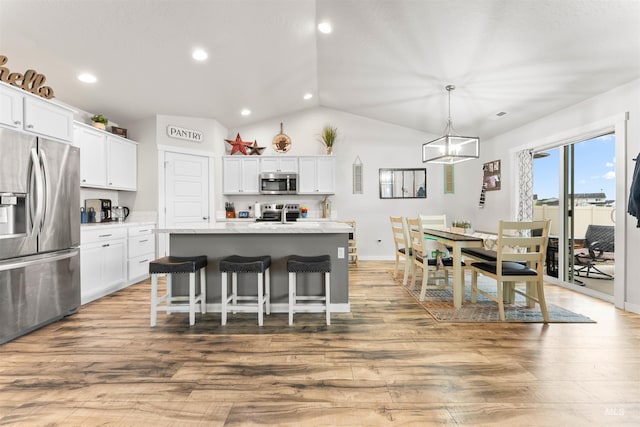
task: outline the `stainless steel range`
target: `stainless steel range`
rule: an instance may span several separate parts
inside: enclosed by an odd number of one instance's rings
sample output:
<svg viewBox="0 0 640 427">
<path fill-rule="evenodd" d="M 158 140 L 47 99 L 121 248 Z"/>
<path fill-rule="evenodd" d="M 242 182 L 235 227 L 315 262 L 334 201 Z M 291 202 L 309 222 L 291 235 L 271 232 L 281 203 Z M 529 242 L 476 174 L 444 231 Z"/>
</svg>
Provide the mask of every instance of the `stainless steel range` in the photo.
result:
<svg viewBox="0 0 640 427">
<path fill-rule="evenodd" d="M 296 221 L 300 216 L 300 204 L 286 203 L 288 204 L 266 204 L 262 206 L 262 213 L 261 218 L 256 218 L 256 221 L 273 221 L 271 222 L 283 221 L 283 212 L 285 213 L 284 218 L 286 222 Z"/>
</svg>

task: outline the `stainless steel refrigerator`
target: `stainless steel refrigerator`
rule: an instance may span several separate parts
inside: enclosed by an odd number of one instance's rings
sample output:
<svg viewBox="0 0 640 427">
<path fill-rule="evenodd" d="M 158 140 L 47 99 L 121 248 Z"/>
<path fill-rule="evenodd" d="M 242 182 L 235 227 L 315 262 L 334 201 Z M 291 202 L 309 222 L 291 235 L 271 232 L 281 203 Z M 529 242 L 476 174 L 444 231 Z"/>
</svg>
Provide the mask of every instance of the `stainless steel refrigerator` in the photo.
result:
<svg viewBox="0 0 640 427">
<path fill-rule="evenodd" d="M 79 149 L 71 145 L 28 135 L 0 127 L 0 344 L 8 341 L 76 311 L 80 305 L 80 226 Z"/>
</svg>

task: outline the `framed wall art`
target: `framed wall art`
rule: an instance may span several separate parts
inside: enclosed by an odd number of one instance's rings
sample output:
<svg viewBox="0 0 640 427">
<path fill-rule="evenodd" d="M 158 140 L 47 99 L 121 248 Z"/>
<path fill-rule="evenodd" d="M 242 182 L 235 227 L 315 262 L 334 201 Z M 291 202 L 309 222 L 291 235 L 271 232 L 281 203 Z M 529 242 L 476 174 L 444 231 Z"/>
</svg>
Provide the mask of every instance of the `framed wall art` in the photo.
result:
<svg viewBox="0 0 640 427">
<path fill-rule="evenodd" d="M 486 191 L 493 191 L 501 189 L 501 160 L 496 160 L 491 162 L 485 163 L 483 165 L 483 184 Z"/>
</svg>

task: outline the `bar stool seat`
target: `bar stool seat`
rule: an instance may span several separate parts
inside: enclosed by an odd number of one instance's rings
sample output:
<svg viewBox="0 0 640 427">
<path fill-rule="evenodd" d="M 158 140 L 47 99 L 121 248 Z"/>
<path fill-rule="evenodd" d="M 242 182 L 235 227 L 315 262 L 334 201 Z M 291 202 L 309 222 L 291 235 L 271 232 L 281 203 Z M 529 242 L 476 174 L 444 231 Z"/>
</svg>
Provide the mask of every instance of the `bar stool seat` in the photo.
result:
<svg viewBox="0 0 640 427">
<path fill-rule="evenodd" d="M 169 256 L 157 259 L 149 263 L 149 272 L 152 278 L 151 297 L 151 313 L 150 324 L 152 327 L 156 325 L 158 311 L 165 311 L 168 315 L 172 312 L 189 312 L 189 322 L 191 326 L 195 324 L 195 311 L 197 304 L 202 314 L 206 314 L 206 276 L 207 256 L 200 255 L 191 257 L 173 256 Z M 173 296 L 172 287 L 172 274 L 189 274 L 189 296 Z M 166 274 L 166 293 L 160 297 L 158 295 L 158 274 Z M 200 271 L 200 293 L 196 296 L 195 273 Z"/>
<path fill-rule="evenodd" d="M 227 315 L 229 311 L 236 312 L 254 312 L 258 314 L 258 322 L 259 326 L 263 326 L 263 307 L 266 306 L 266 313 L 270 315 L 270 274 L 271 256 L 260 256 L 252 257 L 235 255 L 221 259 L 219 268 L 221 272 L 221 324 L 225 325 L 227 321 Z M 256 295 L 238 295 L 237 282 L 237 273 L 257 273 L 257 291 Z M 228 272 L 232 272 L 232 288 L 231 295 L 228 295 Z"/>
<path fill-rule="evenodd" d="M 289 274 L 289 325 L 293 325 L 293 316 L 295 312 L 325 312 L 326 316 L 326 324 L 330 326 L 330 283 L 331 259 L 329 255 L 311 256 L 290 255 L 287 260 L 287 270 Z M 298 294 L 297 287 L 297 273 L 324 273 L 324 295 L 308 295 Z"/>
</svg>

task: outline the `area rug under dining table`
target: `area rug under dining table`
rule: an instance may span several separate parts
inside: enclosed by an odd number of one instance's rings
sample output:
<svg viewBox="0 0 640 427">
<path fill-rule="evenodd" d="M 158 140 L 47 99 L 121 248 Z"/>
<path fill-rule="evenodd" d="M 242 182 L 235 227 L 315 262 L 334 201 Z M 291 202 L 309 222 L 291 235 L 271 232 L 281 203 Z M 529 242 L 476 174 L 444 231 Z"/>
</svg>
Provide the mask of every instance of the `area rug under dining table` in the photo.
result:
<svg viewBox="0 0 640 427">
<path fill-rule="evenodd" d="M 470 286 L 468 282 L 465 287 L 465 299 L 461 308 L 456 310 L 453 306 L 453 292 L 451 288 L 437 289 L 427 289 L 425 301 L 419 301 L 420 291 L 419 283 L 414 289 L 405 288 L 420 306 L 439 322 L 461 323 L 472 322 L 478 323 L 491 322 L 501 322 L 499 318 L 498 304 L 478 293 L 476 303 L 470 303 Z M 542 315 L 537 304 L 531 308 L 527 308 L 525 298 L 517 294 L 513 304 L 505 304 L 505 322 L 543 323 Z M 547 302 L 547 307 L 549 315 L 549 323 L 597 323 L 588 317 Z M 477 279 L 479 288 L 494 295 L 496 294 L 495 282 L 490 283 L 488 279 L 481 276 Z"/>
</svg>

